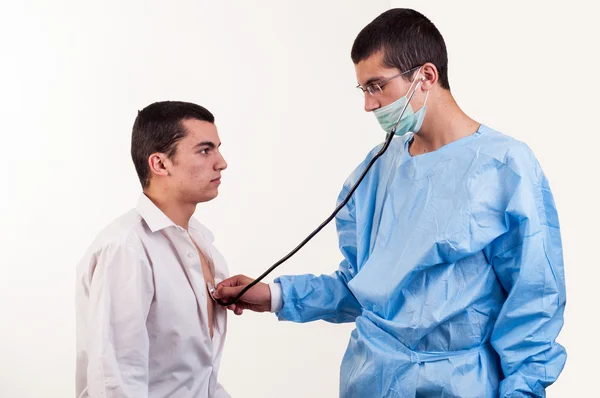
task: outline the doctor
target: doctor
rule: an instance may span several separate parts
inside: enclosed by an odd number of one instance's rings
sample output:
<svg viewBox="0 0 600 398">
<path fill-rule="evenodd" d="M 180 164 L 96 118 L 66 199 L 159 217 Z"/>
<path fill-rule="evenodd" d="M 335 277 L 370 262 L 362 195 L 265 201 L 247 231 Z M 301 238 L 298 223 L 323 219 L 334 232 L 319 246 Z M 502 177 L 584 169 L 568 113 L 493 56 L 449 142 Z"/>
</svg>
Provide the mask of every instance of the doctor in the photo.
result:
<svg viewBox="0 0 600 398">
<path fill-rule="evenodd" d="M 523 143 L 482 124 L 463 113 L 450 92 L 446 47 L 440 32 L 425 16 L 411 9 L 392 9 L 381 14 L 359 33 L 351 52 L 360 89 L 365 94 L 365 110 L 373 113 L 386 133 L 392 130 L 409 95 L 415 92 L 388 151 L 378 160 L 336 220 L 343 261 L 331 275 L 303 275 L 279 277 L 271 284 L 257 284 L 229 309 L 240 315 L 244 309 L 275 312 L 280 320 L 307 322 L 321 319 L 330 322 L 354 322 L 356 326 L 341 365 L 340 397 L 544 397 L 546 387 L 556 381 L 566 361 L 566 350 L 555 340 L 563 324 L 565 289 L 561 239 L 558 218 L 549 184 L 532 151 Z M 229 300 L 253 279 L 239 275 L 221 282 L 214 296 Z M 343 198 L 379 147 L 374 149 L 347 179 L 338 200 Z M 513 111 L 508 103 L 503 112 Z"/>
</svg>

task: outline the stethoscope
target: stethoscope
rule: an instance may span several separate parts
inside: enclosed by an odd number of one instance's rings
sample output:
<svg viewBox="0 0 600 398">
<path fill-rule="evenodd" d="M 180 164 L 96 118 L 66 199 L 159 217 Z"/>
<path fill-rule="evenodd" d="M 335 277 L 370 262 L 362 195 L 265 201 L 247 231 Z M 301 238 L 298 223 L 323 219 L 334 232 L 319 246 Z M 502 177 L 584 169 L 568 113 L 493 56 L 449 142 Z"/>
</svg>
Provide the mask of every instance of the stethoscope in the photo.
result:
<svg viewBox="0 0 600 398">
<path fill-rule="evenodd" d="M 396 132 L 398 125 L 417 90 L 425 77 L 422 77 L 410 94 L 392 130 L 386 136 L 385 142 L 383 146 L 380 150 L 371 160 L 356 182 L 352 187 L 345 198 L 335 209 L 332 214 L 289 253 L 274 264 L 255 280 L 249 284 L 230 302 L 223 302 L 221 299 L 213 298 L 219 305 L 225 306 L 229 306 L 236 303 L 245 293 L 263 279 L 275 269 L 294 255 L 315 236 L 328 224 L 332 221 L 342 208 L 347 204 L 351 197 L 375 162 L 386 152 Z"/>
</svg>

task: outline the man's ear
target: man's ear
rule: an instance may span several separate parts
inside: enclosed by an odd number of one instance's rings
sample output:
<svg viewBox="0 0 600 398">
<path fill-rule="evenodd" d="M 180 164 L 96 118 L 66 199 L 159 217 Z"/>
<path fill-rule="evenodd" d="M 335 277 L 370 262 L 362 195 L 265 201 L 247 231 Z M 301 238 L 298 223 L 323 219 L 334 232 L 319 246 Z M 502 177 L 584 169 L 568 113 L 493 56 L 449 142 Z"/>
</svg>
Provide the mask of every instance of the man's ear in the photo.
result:
<svg viewBox="0 0 600 398">
<path fill-rule="evenodd" d="M 164 176 L 168 176 L 169 174 L 170 161 L 166 155 L 162 153 L 154 153 L 149 156 L 148 161 L 149 166 L 151 175 Z"/>
<path fill-rule="evenodd" d="M 439 79 L 439 74 L 434 64 L 427 62 L 429 63 L 425 63 L 421 69 L 419 78 L 422 79 L 421 88 L 426 91 L 431 89 Z"/>
</svg>

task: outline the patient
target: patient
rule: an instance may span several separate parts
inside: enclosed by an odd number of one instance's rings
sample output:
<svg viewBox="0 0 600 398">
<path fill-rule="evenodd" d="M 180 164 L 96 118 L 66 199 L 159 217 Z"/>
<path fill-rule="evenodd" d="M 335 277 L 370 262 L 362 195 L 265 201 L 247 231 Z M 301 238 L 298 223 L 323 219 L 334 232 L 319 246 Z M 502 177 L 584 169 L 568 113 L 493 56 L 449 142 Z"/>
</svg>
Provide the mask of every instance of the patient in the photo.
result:
<svg viewBox="0 0 600 398">
<path fill-rule="evenodd" d="M 101 232 L 79 264 L 77 274 L 77 353 L 76 388 L 77 397 L 210 397 L 221 398 L 230 396 L 217 381 L 219 368 L 226 331 L 226 310 L 214 304 L 207 288 L 229 276 L 225 260 L 213 245 L 213 234 L 192 216 L 198 203 L 210 201 L 217 196 L 222 171 L 228 166 L 219 150 L 220 142 L 213 115 L 200 105 L 182 102 L 157 102 L 139 111 L 132 130 L 131 155 L 143 190 L 136 208 L 117 219 Z"/>
</svg>

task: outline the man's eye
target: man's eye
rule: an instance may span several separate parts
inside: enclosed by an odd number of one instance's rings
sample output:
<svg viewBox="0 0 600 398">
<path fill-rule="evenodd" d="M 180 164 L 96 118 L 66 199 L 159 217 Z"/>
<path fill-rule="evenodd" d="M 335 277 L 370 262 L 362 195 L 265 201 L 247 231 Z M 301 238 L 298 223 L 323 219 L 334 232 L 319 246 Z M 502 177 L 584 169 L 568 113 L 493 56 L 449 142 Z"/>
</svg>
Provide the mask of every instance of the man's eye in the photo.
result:
<svg viewBox="0 0 600 398">
<path fill-rule="evenodd" d="M 208 153 L 210 149 L 208 148 L 204 149 L 203 149 L 199 151 L 200 154 L 204 154 L 204 155 L 208 154 Z"/>
<path fill-rule="evenodd" d="M 371 83 L 368 87 L 367 85 L 367 91 L 372 94 L 381 92 L 382 91 L 381 86 L 380 84 L 376 83 L 372 84 Z"/>
</svg>

